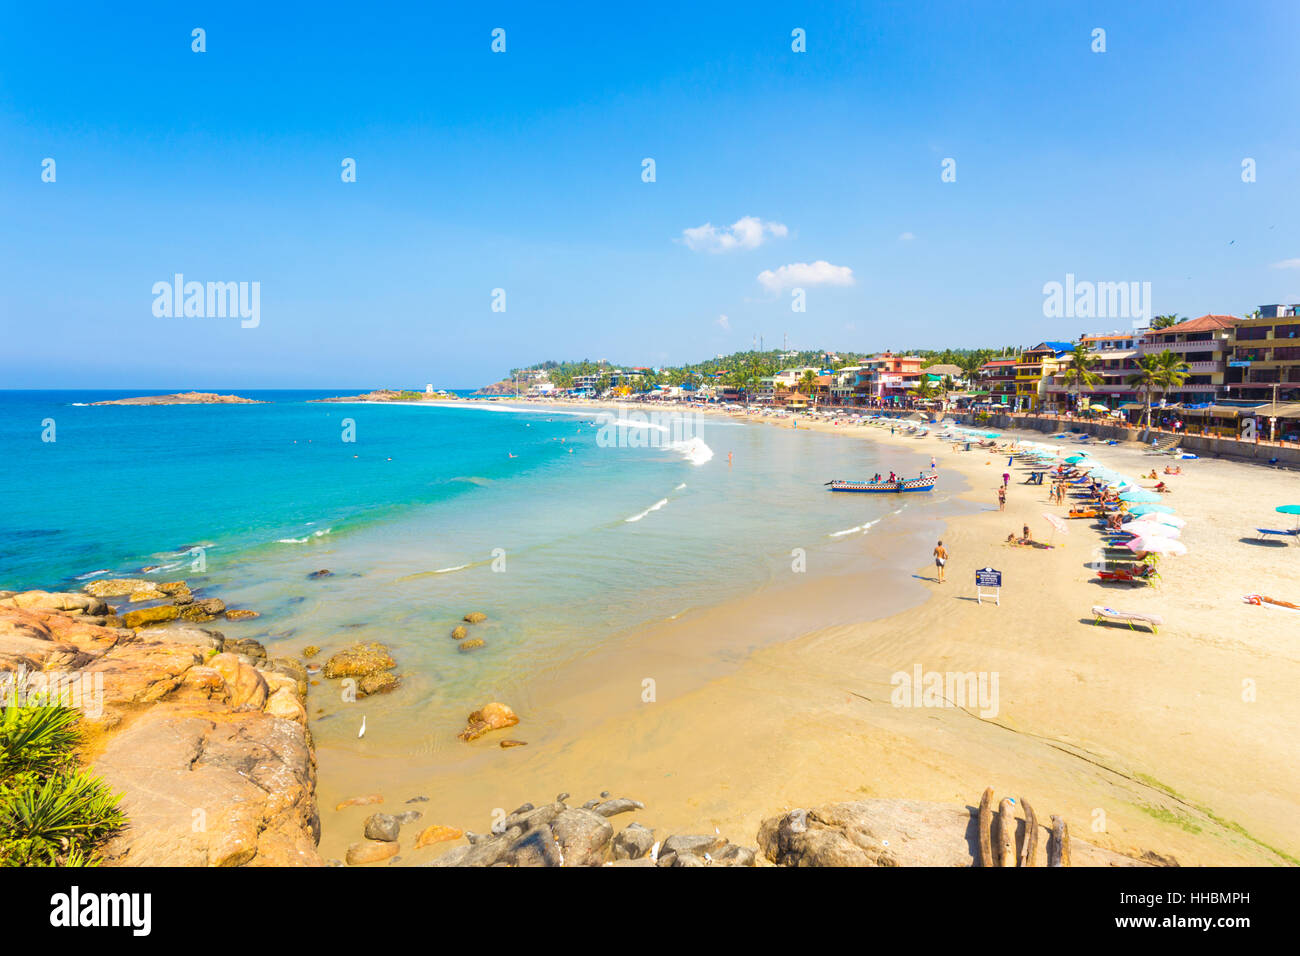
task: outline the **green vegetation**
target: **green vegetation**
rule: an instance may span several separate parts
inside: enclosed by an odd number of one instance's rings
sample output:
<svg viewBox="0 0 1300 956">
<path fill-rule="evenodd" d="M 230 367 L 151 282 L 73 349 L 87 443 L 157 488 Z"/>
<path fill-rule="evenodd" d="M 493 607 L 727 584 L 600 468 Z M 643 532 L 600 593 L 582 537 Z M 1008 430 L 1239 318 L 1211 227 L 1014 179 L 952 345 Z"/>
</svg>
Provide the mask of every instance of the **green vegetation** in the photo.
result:
<svg viewBox="0 0 1300 956">
<path fill-rule="evenodd" d="M 1135 779 L 1161 792 L 1201 813 L 1212 822 L 1221 827 L 1276 855 L 1291 865 L 1300 867 L 1300 860 L 1284 851 L 1255 837 L 1237 823 L 1224 819 L 1209 809 L 1198 805 L 1162 782 L 1146 774 L 1140 772 L 1134 775 Z M 1165 822 L 1171 822 L 1191 832 L 1200 832 L 1201 828 L 1184 815 L 1143 805 L 1140 809 L 1152 816 Z"/>
<path fill-rule="evenodd" d="M 98 863 L 97 851 L 110 835 L 125 823 L 125 815 L 116 807 L 119 800 L 103 782 L 80 769 L 73 751 L 80 739 L 78 712 L 70 707 L 10 704 L 0 711 L 0 866 L 84 866 Z"/>
</svg>

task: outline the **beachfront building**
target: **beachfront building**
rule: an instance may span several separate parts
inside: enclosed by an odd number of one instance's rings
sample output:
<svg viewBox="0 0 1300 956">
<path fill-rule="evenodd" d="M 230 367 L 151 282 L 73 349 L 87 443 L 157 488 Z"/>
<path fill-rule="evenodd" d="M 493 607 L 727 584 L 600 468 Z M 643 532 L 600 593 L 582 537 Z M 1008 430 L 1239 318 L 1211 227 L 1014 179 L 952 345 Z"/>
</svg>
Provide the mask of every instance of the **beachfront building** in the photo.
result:
<svg viewBox="0 0 1300 956">
<path fill-rule="evenodd" d="M 920 371 L 924 380 L 936 385 L 941 385 L 945 379 L 951 379 L 954 385 L 960 387 L 965 384 L 964 372 L 959 366 L 943 363 L 922 368 Z"/>
<path fill-rule="evenodd" d="M 1268 401 L 1300 401 L 1300 305 L 1262 305 L 1254 316 L 1235 320 L 1228 349 L 1224 383 L 1226 395 L 1233 399 Z"/>
<path fill-rule="evenodd" d="M 1047 386 L 1053 375 L 1062 370 L 1070 361 L 1074 348 L 1073 342 L 1042 342 L 1021 353 L 1015 364 L 1015 393 L 1012 408 L 1018 411 L 1041 411 L 1048 402 Z"/>
<path fill-rule="evenodd" d="M 1236 326 L 1241 320 L 1234 316 L 1209 314 L 1165 327 L 1147 331 L 1138 346 L 1141 354 L 1158 354 L 1167 350 L 1178 354 L 1189 367 L 1184 384 L 1162 397 L 1169 403 L 1199 404 L 1212 401 L 1224 392 L 1228 357 L 1233 348 L 1233 337 Z"/>
<path fill-rule="evenodd" d="M 1050 377 L 1046 385 L 1050 405 L 1067 408 L 1075 400 L 1087 400 L 1113 409 L 1142 400 L 1134 388 L 1126 383 L 1128 378 L 1134 373 L 1143 332 L 1137 330 L 1090 333 L 1079 336 L 1079 347 L 1087 349 L 1094 361 L 1091 370 L 1100 377 L 1100 383 L 1081 390 L 1067 383 L 1065 372 L 1069 368 L 1068 364 L 1061 365 Z"/>
<path fill-rule="evenodd" d="M 833 404 L 842 405 L 848 405 L 853 403 L 855 392 L 855 386 L 858 374 L 864 368 L 860 366 L 849 366 L 833 372 L 831 377 L 830 394 L 830 400 Z"/>
<path fill-rule="evenodd" d="M 977 379 L 974 397 L 976 404 L 985 403 L 992 405 L 1004 405 L 1009 407 L 1014 405 L 1016 388 L 1015 373 L 1016 359 L 1009 358 L 991 360 L 982 364 L 977 372 Z"/>
<path fill-rule="evenodd" d="M 582 375 L 575 375 L 572 380 L 572 389 L 576 391 L 589 391 L 594 392 L 599 384 L 600 375 L 594 374 L 586 374 Z"/>
<path fill-rule="evenodd" d="M 871 357 L 858 372 L 854 388 L 856 405 L 883 405 L 902 404 L 907 398 L 909 393 L 922 379 L 921 368 L 923 361 L 919 356 L 902 356 L 887 352 Z"/>
</svg>

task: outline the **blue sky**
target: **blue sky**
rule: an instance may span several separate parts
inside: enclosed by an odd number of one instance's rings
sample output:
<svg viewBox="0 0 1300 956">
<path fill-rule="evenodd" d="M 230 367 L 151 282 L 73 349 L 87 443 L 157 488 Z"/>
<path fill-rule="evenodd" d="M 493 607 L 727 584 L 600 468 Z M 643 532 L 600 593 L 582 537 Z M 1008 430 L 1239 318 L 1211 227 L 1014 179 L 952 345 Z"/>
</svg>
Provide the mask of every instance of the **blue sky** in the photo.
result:
<svg viewBox="0 0 1300 956">
<path fill-rule="evenodd" d="M 533 5 L 325 4 L 274 11 L 269 4 L 12 5 L 0 36 L 0 308 L 0 387 L 477 386 L 539 359 L 588 357 L 640 364 L 681 363 L 764 343 L 847 349 L 1029 344 L 1128 323 L 1044 318 L 1042 285 L 1070 274 L 1096 281 L 1150 281 L 1156 313 L 1245 312 L 1264 302 L 1300 302 L 1300 73 L 1294 68 L 1300 4 L 801 3 L 570 5 L 563 13 Z M 260 325 L 247 329 L 231 318 L 156 318 L 151 287 L 180 271 L 188 280 L 260 282 Z M 781 268 L 820 262 L 837 285 L 803 274 L 808 310 L 795 314 Z M 699 226 L 724 230 L 745 218 L 757 221 L 759 241 L 717 251 Z M 343 158 L 357 160 L 357 182 L 340 182 Z M 506 29 L 506 53 L 490 52 L 493 28 Z M 956 159 L 957 182 L 941 183 L 941 162 Z M 191 52 L 192 28 L 206 30 L 206 53 Z M 807 53 L 791 51 L 793 28 L 806 30 Z M 1256 160 L 1257 182 L 1241 182 L 1244 157 Z M 44 158 L 56 160 L 56 182 L 40 181 Z M 494 288 L 506 289 L 506 312 L 490 310 Z M 641 181 L 644 157 L 656 160 L 656 182 Z M 1106 53 L 1091 52 L 1096 27 L 1106 29 Z"/>
</svg>

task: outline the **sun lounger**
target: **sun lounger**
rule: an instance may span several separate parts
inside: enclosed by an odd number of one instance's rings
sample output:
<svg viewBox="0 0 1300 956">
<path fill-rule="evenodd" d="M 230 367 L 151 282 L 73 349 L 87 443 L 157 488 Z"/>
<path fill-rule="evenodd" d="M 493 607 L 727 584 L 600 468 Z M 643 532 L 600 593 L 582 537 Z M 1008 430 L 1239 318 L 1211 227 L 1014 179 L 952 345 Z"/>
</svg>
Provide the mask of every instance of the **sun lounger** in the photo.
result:
<svg viewBox="0 0 1300 956">
<path fill-rule="evenodd" d="M 1137 565 L 1130 569 L 1118 569 L 1110 571 L 1100 570 L 1097 573 L 1098 578 L 1103 582 L 1111 581 L 1119 583 L 1137 584 L 1150 582 L 1159 579 L 1159 574 L 1149 565 Z"/>
<path fill-rule="evenodd" d="M 1126 622 L 1132 630 L 1136 630 L 1134 622 L 1143 623 L 1150 627 L 1153 633 L 1158 633 L 1158 626 L 1164 623 L 1161 616 L 1136 612 L 1122 611 L 1103 606 L 1093 606 L 1091 610 L 1095 617 L 1094 624 L 1099 624 L 1104 620 L 1112 620 Z"/>
<path fill-rule="evenodd" d="M 1262 528 L 1257 528 L 1258 533 L 1261 540 L 1265 540 L 1267 536 L 1295 537 L 1300 536 L 1300 530 L 1282 530 Z"/>
</svg>

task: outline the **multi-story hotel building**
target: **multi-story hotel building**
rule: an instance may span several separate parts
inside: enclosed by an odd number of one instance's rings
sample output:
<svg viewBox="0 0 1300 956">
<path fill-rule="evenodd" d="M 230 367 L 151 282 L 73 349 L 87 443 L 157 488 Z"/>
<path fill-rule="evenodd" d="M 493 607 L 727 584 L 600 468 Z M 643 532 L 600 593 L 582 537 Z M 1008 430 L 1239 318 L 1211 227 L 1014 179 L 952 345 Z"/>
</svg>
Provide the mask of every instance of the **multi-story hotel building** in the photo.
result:
<svg viewBox="0 0 1300 956">
<path fill-rule="evenodd" d="M 1257 316 L 1236 320 L 1228 350 L 1224 383 L 1227 396 L 1233 399 L 1268 401 L 1300 401 L 1300 305 L 1266 305 L 1259 308 Z"/>
</svg>

